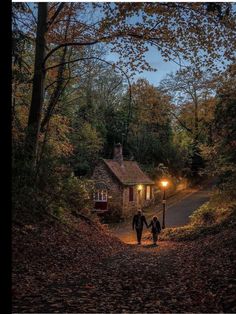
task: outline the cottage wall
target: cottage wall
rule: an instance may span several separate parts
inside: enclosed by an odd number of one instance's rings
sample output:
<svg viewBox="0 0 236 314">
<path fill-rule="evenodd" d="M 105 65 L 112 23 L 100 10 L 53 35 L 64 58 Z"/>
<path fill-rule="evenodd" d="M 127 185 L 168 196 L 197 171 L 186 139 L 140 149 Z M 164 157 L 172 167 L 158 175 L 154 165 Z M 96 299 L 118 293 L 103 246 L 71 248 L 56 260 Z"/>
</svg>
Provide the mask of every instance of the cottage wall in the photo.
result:
<svg viewBox="0 0 236 314">
<path fill-rule="evenodd" d="M 105 164 L 101 162 L 96 166 L 93 174 L 92 179 L 98 182 L 101 181 L 101 182 L 105 182 L 108 187 L 108 207 L 111 211 L 111 215 L 114 216 L 122 216 L 123 196 L 123 188 L 119 182 L 114 175 L 111 174 L 111 173 Z"/>
<path fill-rule="evenodd" d="M 123 209 L 124 207 L 123 213 L 124 217 L 128 217 L 133 215 L 137 210 L 137 191 L 136 186 L 133 186 L 134 190 L 133 195 L 133 201 L 129 201 L 129 187 L 124 187 L 123 196 Z"/>
<path fill-rule="evenodd" d="M 121 217 L 125 218 L 130 217 L 136 212 L 138 208 L 143 208 L 149 204 L 150 204 L 150 200 L 145 200 L 145 185 L 143 185 L 140 196 L 140 202 L 138 205 L 138 185 L 133 185 L 133 201 L 129 201 L 129 186 L 123 186 L 112 172 L 110 171 L 105 163 L 101 162 L 95 168 L 92 178 L 95 182 L 104 182 L 108 187 L 108 208 L 111 212 L 111 216 L 115 218 L 117 217 Z"/>
<path fill-rule="evenodd" d="M 124 217 L 129 217 L 131 216 L 136 212 L 138 208 L 143 208 L 149 205 L 153 201 L 151 200 L 145 200 L 145 192 L 144 188 L 141 190 L 140 195 L 140 204 L 138 204 L 138 189 L 136 184 L 134 187 L 133 185 L 133 201 L 129 201 L 129 187 L 125 187 L 124 189 L 123 196 L 123 206 L 124 210 L 123 213 Z"/>
</svg>

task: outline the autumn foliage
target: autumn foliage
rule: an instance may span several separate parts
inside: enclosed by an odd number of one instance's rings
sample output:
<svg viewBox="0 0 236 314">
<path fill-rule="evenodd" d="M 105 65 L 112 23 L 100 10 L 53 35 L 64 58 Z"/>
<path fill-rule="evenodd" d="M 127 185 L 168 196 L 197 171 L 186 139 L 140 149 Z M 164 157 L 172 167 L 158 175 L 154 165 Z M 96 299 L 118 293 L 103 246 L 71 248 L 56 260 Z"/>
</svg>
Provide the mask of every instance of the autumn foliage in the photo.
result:
<svg viewBox="0 0 236 314">
<path fill-rule="evenodd" d="M 235 312 L 235 238 L 236 126 L 235 7 L 233 3 L 186 3 L 156 2 L 118 3 L 45 2 L 41 3 L 14 3 L 12 13 L 13 38 L 12 53 L 12 195 L 13 213 L 12 244 L 13 254 L 12 291 L 14 312 L 131 312 Z M 151 249 L 149 245 L 138 248 L 126 245 L 110 235 L 108 229 L 92 214 L 94 182 L 90 178 L 96 163 L 102 158 L 112 158 L 114 143 L 122 142 L 125 159 L 135 160 L 156 181 L 164 174 L 177 182 L 182 178 L 193 185 L 208 176 L 214 176 L 219 181 L 212 199 L 192 215 L 191 224 L 181 228 L 167 229 L 163 232 L 159 248 Z M 156 49 L 158 61 L 172 61 L 179 65 L 179 71 L 170 74 L 156 87 L 140 76 L 145 71 L 156 70 L 147 61 L 146 56 L 150 48 Z"/>
</svg>

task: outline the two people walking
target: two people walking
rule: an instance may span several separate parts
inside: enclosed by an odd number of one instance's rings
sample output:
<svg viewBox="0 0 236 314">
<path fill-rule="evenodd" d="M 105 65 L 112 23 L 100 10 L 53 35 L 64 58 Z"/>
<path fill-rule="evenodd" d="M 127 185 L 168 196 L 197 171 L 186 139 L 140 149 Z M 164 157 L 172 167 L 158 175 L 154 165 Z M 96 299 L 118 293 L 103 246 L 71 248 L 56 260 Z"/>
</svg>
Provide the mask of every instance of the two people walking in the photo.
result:
<svg viewBox="0 0 236 314">
<path fill-rule="evenodd" d="M 140 246 L 141 242 L 142 234 L 144 223 L 148 229 L 149 228 L 151 227 L 151 231 L 153 238 L 153 244 L 155 245 L 157 244 L 158 236 L 161 230 L 161 228 L 160 223 L 155 215 L 148 226 L 145 216 L 143 215 L 141 210 L 138 210 L 137 214 L 135 216 L 134 214 L 132 225 L 134 231 L 135 228 L 137 236 L 137 241 Z"/>
</svg>

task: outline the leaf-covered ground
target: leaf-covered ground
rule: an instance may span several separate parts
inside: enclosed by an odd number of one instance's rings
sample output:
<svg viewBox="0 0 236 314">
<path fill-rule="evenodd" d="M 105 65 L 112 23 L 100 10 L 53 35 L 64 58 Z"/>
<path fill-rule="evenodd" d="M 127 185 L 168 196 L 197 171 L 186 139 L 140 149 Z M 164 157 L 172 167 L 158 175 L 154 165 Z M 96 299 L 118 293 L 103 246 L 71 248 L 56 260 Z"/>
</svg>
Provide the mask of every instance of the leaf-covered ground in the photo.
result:
<svg viewBox="0 0 236 314">
<path fill-rule="evenodd" d="M 236 279 L 235 272 L 236 266 L 235 233 L 232 229 L 223 231 L 216 235 L 193 241 L 185 242 L 171 242 L 165 241 L 159 242 L 159 246 L 155 247 L 148 241 L 141 246 L 124 244 L 110 236 L 103 233 L 100 228 L 82 221 L 78 223 L 74 218 L 70 229 L 62 228 L 59 223 L 22 226 L 13 225 L 13 273 L 12 277 L 13 285 L 13 312 L 62 313 L 124 313 L 128 312 L 151 313 L 184 313 L 189 312 L 200 313 L 232 313 L 236 312 Z"/>
</svg>

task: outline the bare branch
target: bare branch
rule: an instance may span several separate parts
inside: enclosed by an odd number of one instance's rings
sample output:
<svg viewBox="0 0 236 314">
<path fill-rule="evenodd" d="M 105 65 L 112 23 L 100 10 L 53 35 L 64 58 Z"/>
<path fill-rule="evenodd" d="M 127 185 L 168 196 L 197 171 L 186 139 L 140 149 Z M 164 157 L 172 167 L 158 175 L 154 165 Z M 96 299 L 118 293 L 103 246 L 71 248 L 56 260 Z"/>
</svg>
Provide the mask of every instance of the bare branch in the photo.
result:
<svg viewBox="0 0 236 314">
<path fill-rule="evenodd" d="M 65 3 L 63 2 L 61 2 L 56 11 L 49 21 L 48 21 L 47 25 L 48 24 L 47 30 L 48 28 L 49 30 L 49 28 L 53 23 L 56 18 L 59 14 L 65 5 Z"/>
<path fill-rule="evenodd" d="M 174 112 L 170 111 L 168 112 L 173 115 L 180 125 L 186 130 L 193 135 L 193 133 L 192 129 L 188 128 L 183 121 L 182 122 L 179 118 Z"/>
<path fill-rule="evenodd" d="M 28 8 L 33 17 L 34 20 L 37 25 L 37 20 L 32 10 L 28 4 L 27 1 L 25 4 Z"/>
</svg>

